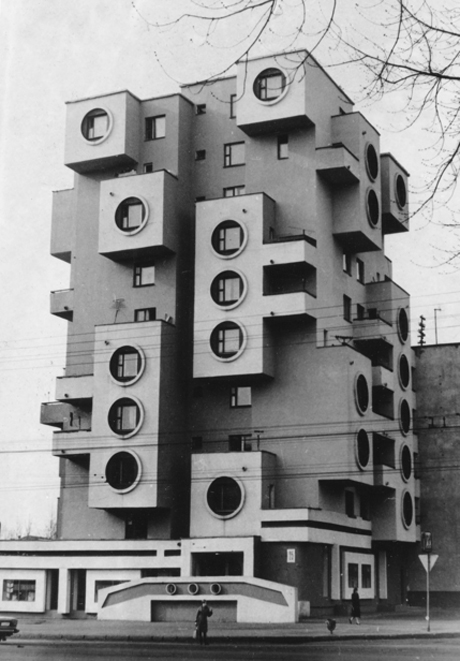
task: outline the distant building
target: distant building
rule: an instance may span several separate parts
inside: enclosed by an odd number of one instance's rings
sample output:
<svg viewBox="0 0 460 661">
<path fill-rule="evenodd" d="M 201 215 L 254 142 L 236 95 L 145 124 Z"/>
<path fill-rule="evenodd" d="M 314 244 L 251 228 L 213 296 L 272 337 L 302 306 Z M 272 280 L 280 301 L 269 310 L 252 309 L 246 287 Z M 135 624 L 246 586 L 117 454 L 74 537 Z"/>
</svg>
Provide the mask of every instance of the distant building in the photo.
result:
<svg viewBox="0 0 460 661">
<path fill-rule="evenodd" d="M 416 426 L 419 442 L 419 451 L 417 463 L 421 486 L 420 525 L 422 531 L 431 533 L 432 543 L 432 554 L 439 556 L 430 574 L 431 604 L 446 607 L 460 605 L 460 483 L 459 477 L 460 463 L 459 427 L 460 423 L 460 343 L 419 347 L 416 350 L 416 377 L 417 411 Z M 426 573 L 418 558 L 414 557 L 409 576 L 409 603 L 416 605 L 424 604 L 426 597 Z M 423 552 L 417 547 L 417 555 Z"/>
<path fill-rule="evenodd" d="M 408 231 L 407 171 L 389 154 L 380 154 L 380 136 L 323 69 L 303 51 L 239 62 L 237 76 L 188 86 L 179 94 L 141 101 L 127 91 L 72 102 L 67 105 L 65 164 L 75 171 L 75 188 L 54 194 L 51 254 L 70 265 L 70 289 L 51 293 L 51 312 L 69 322 L 65 375 L 57 380 L 56 401 L 42 406 L 42 423 L 54 426 L 53 454 L 60 458 L 61 485 L 57 542 L 23 545 L 15 565 L 13 546 L 0 545 L 4 609 L 99 612 L 100 617 L 178 618 L 195 606 L 197 593 L 208 594 L 224 619 L 296 620 L 299 613 L 330 611 L 348 601 L 355 586 L 369 609 L 406 602 L 407 556 L 419 537 L 415 517 L 419 488 L 414 472 L 412 353 L 409 340 L 409 295 L 392 280 L 391 263 L 384 254 L 385 235 Z"/>
</svg>

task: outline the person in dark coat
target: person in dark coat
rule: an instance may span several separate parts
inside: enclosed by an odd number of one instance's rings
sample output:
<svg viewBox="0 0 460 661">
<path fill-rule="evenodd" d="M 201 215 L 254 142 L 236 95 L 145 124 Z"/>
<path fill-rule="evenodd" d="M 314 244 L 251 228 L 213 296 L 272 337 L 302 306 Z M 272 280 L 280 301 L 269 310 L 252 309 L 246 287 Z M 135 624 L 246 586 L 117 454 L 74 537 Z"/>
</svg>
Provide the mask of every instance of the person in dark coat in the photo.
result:
<svg viewBox="0 0 460 661">
<path fill-rule="evenodd" d="M 197 639 L 200 644 L 208 645 L 207 635 L 208 627 L 208 618 L 212 615 L 213 611 L 207 604 L 206 600 L 203 600 L 201 605 L 197 612 L 196 617 L 195 623 L 196 631 L 196 635 Z"/>
<path fill-rule="evenodd" d="M 360 624 L 361 611 L 360 610 L 360 599 L 357 587 L 355 587 L 352 594 L 351 601 L 351 612 L 349 621 L 351 625 L 355 619 L 356 620 L 356 624 Z"/>
</svg>

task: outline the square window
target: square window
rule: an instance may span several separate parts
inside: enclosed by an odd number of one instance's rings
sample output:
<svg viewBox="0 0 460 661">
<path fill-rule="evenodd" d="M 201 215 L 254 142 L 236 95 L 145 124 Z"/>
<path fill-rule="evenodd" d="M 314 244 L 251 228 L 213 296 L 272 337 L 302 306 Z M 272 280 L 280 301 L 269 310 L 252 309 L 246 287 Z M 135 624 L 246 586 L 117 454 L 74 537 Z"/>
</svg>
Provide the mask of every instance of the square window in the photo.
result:
<svg viewBox="0 0 460 661">
<path fill-rule="evenodd" d="M 368 588 L 366 589 L 372 588 L 372 569 L 371 565 L 365 564 L 364 563 L 361 567 L 361 587 L 364 588 Z"/>
<path fill-rule="evenodd" d="M 231 408 L 235 408 L 250 407 L 252 404 L 252 392 L 251 387 L 232 387 L 230 393 L 230 404 Z"/>
<path fill-rule="evenodd" d="M 231 197 L 243 195 L 245 194 L 245 187 L 244 185 L 241 185 L 237 186 L 227 187 L 223 189 L 223 193 L 224 197 Z"/>
<path fill-rule="evenodd" d="M 237 94 L 231 94 L 230 97 L 230 118 L 236 118 L 236 104 Z"/>
<path fill-rule="evenodd" d="M 348 563 L 348 588 L 359 588 L 359 565 L 356 563 Z"/>
<path fill-rule="evenodd" d="M 240 142 L 236 143 L 224 144 L 224 167 L 226 168 L 245 164 L 245 142 Z"/>
<path fill-rule="evenodd" d="M 343 271 L 349 275 L 351 275 L 352 265 L 351 255 L 348 253 L 343 253 Z"/>
<path fill-rule="evenodd" d="M 138 265 L 134 267 L 133 287 L 137 287 L 150 286 L 155 284 L 155 265 Z"/>
<path fill-rule="evenodd" d="M 153 163 L 149 162 L 150 163 L 145 163 L 143 167 L 143 172 L 146 173 L 152 173 L 153 171 Z"/>
<path fill-rule="evenodd" d="M 241 227 L 226 227 L 220 229 L 218 239 L 219 251 L 222 255 L 227 251 L 235 251 L 239 249 L 241 245 Z"/>
<path fill-rule="evenodd" d="M 156 319 L 156 308 L 145 308 L 141 309 L 136 309 L 134 312 L 134 320 L 137 322 L 152 321 Z"/>
<path fill-rule="evenodd" d="M 356 275 L 358 282 L 362 283 L 363 285 L 365 282 L 365 272 L 364 263 L 361 259 L 357 258 L 356 263 Z"/>
<path fill-rule="evenodd" d="M 351 315 L 352 303 L 351 298 L 344 294 L 343 299 L 343 317 L 345 321 L 351 322 Z"/>
<path fill-rule="evenodd" d="M 205 160 L 206 158 L 206 150 L 202 149 L 200 150 L 196 150 L 195 153 L 195 159 L 196 161 Z"/>
<path fill-rule="evenodd" d="M 166 119 L 164 115 L 160 116 L 152 117 L 147 117 L 145 120 L 145 140 L 154 140 L 166 137 L 165 136 L 165 121 Z"/>
<path fill-rule="evenodd" d="M 206 104 L 199 104 L 195 106 L 195 111 L 196 115 L 201 115 L 206 114 Z"/>
<path fill-rule="evenodd" d="M 277 148 L 278 160 L 283 160 L 289 158 L 288 147 L 288 135 L 279 135 L 277 141 Z"/>
</svg>

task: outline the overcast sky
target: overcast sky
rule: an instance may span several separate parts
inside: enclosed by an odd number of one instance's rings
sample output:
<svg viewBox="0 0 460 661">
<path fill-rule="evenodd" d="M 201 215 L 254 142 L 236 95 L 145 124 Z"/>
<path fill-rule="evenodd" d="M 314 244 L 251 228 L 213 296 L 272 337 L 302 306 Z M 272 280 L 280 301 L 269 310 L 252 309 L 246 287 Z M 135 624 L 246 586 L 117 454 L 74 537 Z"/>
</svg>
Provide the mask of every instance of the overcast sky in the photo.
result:
<svg viewBox="0 0 460 661">
<path fill-rule="evenodd" d="M 49 256 L 52 191 L 72 187 L 73 173 L 63 166 L 65 101 L 129 88 L 140 99 L 177 91 L 177 82 L 191 82 L 220 70 L 236 51 L 230 47 L 238 41 L 246 25 L 228 24 L 225 34 L 215 35 L 220 51 L 207 46 L 204 31 L 193 32 L 186 24 L 160 33 L 145 22 L 129 0 L 0 0 L 0 95 L 0 221 L 1 225 L 0 262 L 2 312 L 0 316 L 0 409 L 3 419 L 0 436 L 3 472 L 0 487 L 0 519 L 3 535 L 11 530 L 26 531 L 29 525 L 38 534 L 55 514 L 58 461 L 51 456 L 51 429 L 39 425 L 40 402 L 54 400 L 55 377 L 62 374 L 67 322 L 49 315 L 49 291 L 69 287 L 69 266 Z M 460 274 L 455 269 L 435 266 L 443 260 L 443 250 L 458 244 L 457 232 L 414 219 L 411 233 L 387 239 L 387 254 L 394 262 L 394 280 L 412 294 L 412 320 L 423 314 L 427 317 L 427 341 L 434 342 L 434 308 L 442 308 L 438 315 L 439 342 L 460 342 Z M 395 98 L 376 105 L 356 105 L 381 133 L 381 151 L 390 151 L 412 174 L 411 181 L 421 184 L 426 176 L 420 158 L 427 145 L 427 136 L 417 128 L 400 133 L 405 121 Z M 164 20 L 190 5 L 191 0 L 139 0 L 137 7 L 143 17 Z M 287 0 L 276 31 L 259 51 L 276 50 L 289 40 L 289 25 L 296 20 L 297 0 Z M 351 68 L 330 71 L 332 76 L 357 101 L 359 97 L 359 72 Z"/>
</svg>

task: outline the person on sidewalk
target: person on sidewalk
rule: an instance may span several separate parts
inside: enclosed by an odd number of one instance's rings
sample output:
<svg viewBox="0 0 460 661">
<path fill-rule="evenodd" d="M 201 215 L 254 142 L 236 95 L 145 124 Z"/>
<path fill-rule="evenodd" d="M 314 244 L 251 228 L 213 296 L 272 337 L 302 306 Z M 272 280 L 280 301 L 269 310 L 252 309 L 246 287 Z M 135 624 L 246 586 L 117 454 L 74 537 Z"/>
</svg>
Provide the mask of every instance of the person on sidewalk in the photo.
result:
<svg viewBox="0 0 460 661">
<path fill-rule="evenodd" d="M 355 587 L 352 594 L 351 601 L 351 611 L 349 621 L 351 625 L 355 619 L 358 626 L 359 625 L 361 616 L 360 605 L 360 599 L 357 587 Z"/>
<path fill-rule="evenodd" d="M 206 600 L 203 600 L 201 605 L 197 612 L 196 617 L 195 623 L 196 631 L 196 635 L 198 642 L 202 645 L 208 645 L 209 643 L 207 639 L 208 623 L 208 618 L 212 615 L 213 611 L 207 604 Z"/>
</svg>

